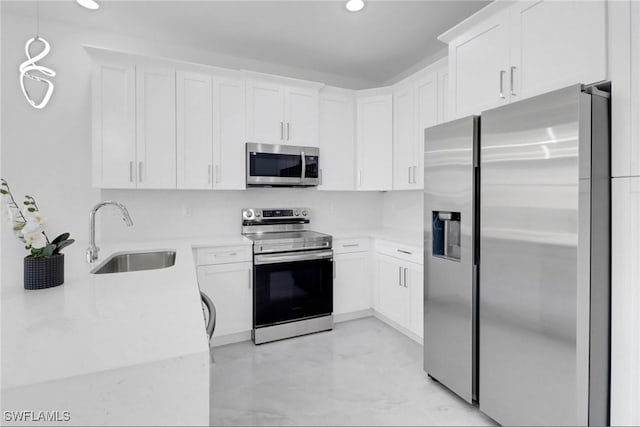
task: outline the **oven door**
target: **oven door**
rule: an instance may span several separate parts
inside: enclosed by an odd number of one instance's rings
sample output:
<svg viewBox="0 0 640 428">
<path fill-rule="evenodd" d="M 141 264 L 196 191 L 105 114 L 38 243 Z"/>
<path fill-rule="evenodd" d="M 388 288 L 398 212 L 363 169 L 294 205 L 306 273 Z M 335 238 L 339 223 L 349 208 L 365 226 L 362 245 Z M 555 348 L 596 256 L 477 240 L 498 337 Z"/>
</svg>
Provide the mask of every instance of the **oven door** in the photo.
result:
<svg viewBox="0 0 640 428">
<path fill-rule="evenodd" d="M 333 309 L 333 250 L 318 250 L 271 254 L 255 255 L 254 262 L 254 328 L 264 327 L 297 320 L 327 315 L 331 314 Z"/>
</svg>

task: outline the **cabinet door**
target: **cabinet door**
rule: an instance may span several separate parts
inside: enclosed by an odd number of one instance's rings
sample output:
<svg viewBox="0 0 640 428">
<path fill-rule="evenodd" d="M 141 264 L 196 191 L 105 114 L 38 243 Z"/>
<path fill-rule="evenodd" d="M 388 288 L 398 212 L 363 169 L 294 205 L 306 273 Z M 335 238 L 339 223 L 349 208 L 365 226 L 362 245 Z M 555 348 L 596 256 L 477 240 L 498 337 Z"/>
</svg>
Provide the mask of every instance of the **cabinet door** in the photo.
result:
<svg viewBox="0 0 640 428">
<path fill-rule="evenodd" d="M 216 307 L 216 326 L 213 337 L 244 332 L 251 330 L 253 321 L 252 314 L 252 283 L 251 276 L 252 262 L 237 263 L 203 266 L 197 268 L 198 283 L 201 290 L 210 297 Z"/>
<path fill-rule="evenodd" d="M 320 98 L 319 125 L 319 145 L 321 153 L 320 164 L 321 185 L 317 189 L 322 190 L 355 190 L 355 97 L 346 95 L 323 95 Z"/>
<path fill-rule="evenodd" d="M 289 87 L 285 91 L 285 143 L 293 145 L 318 147 L 318 91 L 314 89 L 306 89 Z"/>
<path fill-rule="evenodd" d="M 405 266 L 406 281 L 410 296 L 410 330 L 417 335 L 422 338 L 423 334 L 424 304 L 423 273 L 423 268 L 421 265 L 410 263 L 406 263 Z"/>
<path fill-rule="evenodd" d="M 509 70 L 509 88 L 511 92 L 512 101 L 578 83 L 591 83 L 606 79 L 606 43 L 607 39 L 606 22 L 606 4 L 605 0 L 583 1 L 555 1 L 544 0 L 535 2 L 517 2 L 511 9 L 512 28 L 519 30 L 512 32 L 511 45 L 511 66 Z"/>
<path fill-rule="evenodd" d="M 415 176 L 417 172 L 416 143 L 415 103 L 415 91 L 413 85 L 407 84 L 394 90 L 393 99 L 393 190 L 400 190 L 411 189 L 417 187 Z"/>
<path fill-rule="evenodd" d="M 136 108 L 137 132 L 136 137 L 138 160 L 137 170 L 138 178 L 138 188 L 176 188 L 176 154 L 175 71 L 171 69 L 141 66 L 136 68 Z"/>
<path fill-rule="evenodd" d="M 449 53 L 450 57 L 450 92 L 452 96 L 454 119 L 472 114 L 478 114 L 482 111 L 507 103 L 509 94 L 508 80 L 509 62 L 509 9 L 488 19 L 468 33 L 450 43 Z"/>
<path fill-rule="evenodd" d="M 357 252 L 355 253 L 336 254 L 334 257 L 334 284 L 333 288 L 334 300 L 334 313 L 339 314 L 363 310 L 371 308 L 371 292 L 370 275 L 369 252 Z"/>
<path fill-rule="evenodd" d="M 135 138 L 135 68 L 134 64 L 102 63 L 94 63 L 92 77 L 92 106 L 93 110 L 92 121 L 92 175 L 93 187 L 112 188 L 132 188 L 136 186 L 134 170 L 136 161 Z"/>
<path fill-rule="evenodd" d="M 244 83 L 242 79 L 216 77 L 213 81 L 214 118 L 214 189 L 245 189 L 246 178 L 245 173 L 245 123 L 244 119 L 245 105 Z"/>
<path fill-rule="evenodd" d="M 392 94 L 365 96 L 359 97 L 357 103 L 357 180 L 356 185 L 358 190 L 391 190 L 392 184 L 392 157 L 393 153 L 392 144 Z"/>
<path fill-rule="evenodd" d="M 248 141 L 257 143 L 270 144 L 280 144 L 284 142 L 285 134 L 284 105 L 284 90 L 282 86 L 267 83 L 252 81 L 246 83 L 246 101 L 247 135 Z"/>
<path fill-rule="evenodd" d="M 404 270 L 399 261 L 393 258 L 378 254 L 376 255 L 377 265 L 377 276 L 376 274 L 378 296 L 377 309 L 384 316 L 404 327 L 409 328 L 410 324 L 410 307 L 409 292 L 404 280 Z"/>
<path fill-rule="evenodd" d="M 448 121 L 450 116 L 449 89 L 449 74 L 447 69 L 438 72 L 438 123 L 443 123 Z"/>
<path fill-rule="evenodd" d="M 424 173 L 423 169 L 424 161 L 424 133 L 426 128 L 433 126 L 437 124 L 440 107 L 439 103 L 440 97 L 438 73 L 434 72 L 417 81 L 416 98 L 417 96 L 416 107 L 416 120 L 417 122 L 415 139 L 416 143 L 415 148 L 416 152 L 415 156 L 416 172 L 416 177 L 417 187 L 421 189 L 424 187 Z"/>
<path fill-rule="evenodd" d="M 177 123 L 177 187 L 183 189 L 212 189 L 213 135 L 213 104 L 211 86 L 211 76 L 200 74 L 178 71 L 176 75 L 176 89 L 177 105 L 176 109 Z"/>
</svg>

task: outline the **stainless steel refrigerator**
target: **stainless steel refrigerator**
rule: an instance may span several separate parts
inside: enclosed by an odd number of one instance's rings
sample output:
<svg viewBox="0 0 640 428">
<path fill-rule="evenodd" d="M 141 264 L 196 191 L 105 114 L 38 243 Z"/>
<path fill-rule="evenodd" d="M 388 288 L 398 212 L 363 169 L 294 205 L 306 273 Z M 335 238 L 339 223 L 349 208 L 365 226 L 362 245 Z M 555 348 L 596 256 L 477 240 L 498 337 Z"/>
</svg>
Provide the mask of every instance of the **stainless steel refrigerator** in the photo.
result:
<svg viewBox="0 0 640 428">
<path fill-rule="evenodd" d="M 425 371 L 468 401 L 476 400 L 481 410 L 502 425 L 605 425 L 609 423 L 610 208 L 609 95 L 597 89 L 576 85 L 481 113 L 481 118 L 466 118 L 425 130 Z"/>
</svg>

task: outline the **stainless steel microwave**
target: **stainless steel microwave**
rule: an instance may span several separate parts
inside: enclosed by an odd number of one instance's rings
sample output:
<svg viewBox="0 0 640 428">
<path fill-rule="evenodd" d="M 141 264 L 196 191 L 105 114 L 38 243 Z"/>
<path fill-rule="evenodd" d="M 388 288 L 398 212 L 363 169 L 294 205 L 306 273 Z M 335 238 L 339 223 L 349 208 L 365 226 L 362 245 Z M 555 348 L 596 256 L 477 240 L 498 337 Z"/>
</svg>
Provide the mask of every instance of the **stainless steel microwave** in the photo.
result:
<svg viewBox="0 0 640 428">
<path fill-rule="evenodd" d="M 246 143 L 246 181 L 247 187 L 310 187 L 319 185 L 319 149 L 315 147 L 307 147 L 284 145 L 275 145 L 251 143 Z"/>
</svg>

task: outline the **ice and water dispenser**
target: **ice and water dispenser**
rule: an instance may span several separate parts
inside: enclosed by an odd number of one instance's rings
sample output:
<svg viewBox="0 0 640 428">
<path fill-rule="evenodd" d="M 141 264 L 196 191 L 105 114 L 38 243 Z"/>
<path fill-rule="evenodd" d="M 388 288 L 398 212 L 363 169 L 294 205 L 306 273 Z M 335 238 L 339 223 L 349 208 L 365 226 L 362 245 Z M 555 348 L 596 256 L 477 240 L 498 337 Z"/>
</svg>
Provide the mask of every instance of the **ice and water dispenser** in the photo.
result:
<svg viewBox="0 0 640 428">
<path fill-rule="evenodd" d="M 451 260 L 460 261 L 460 255 L 461 251 L 460 242 L 460 212 L 442 211 L 432 211 L 432 218 L 433 245 L 432 252 L 433 256 L 439 257 Z"/>
</svg>

